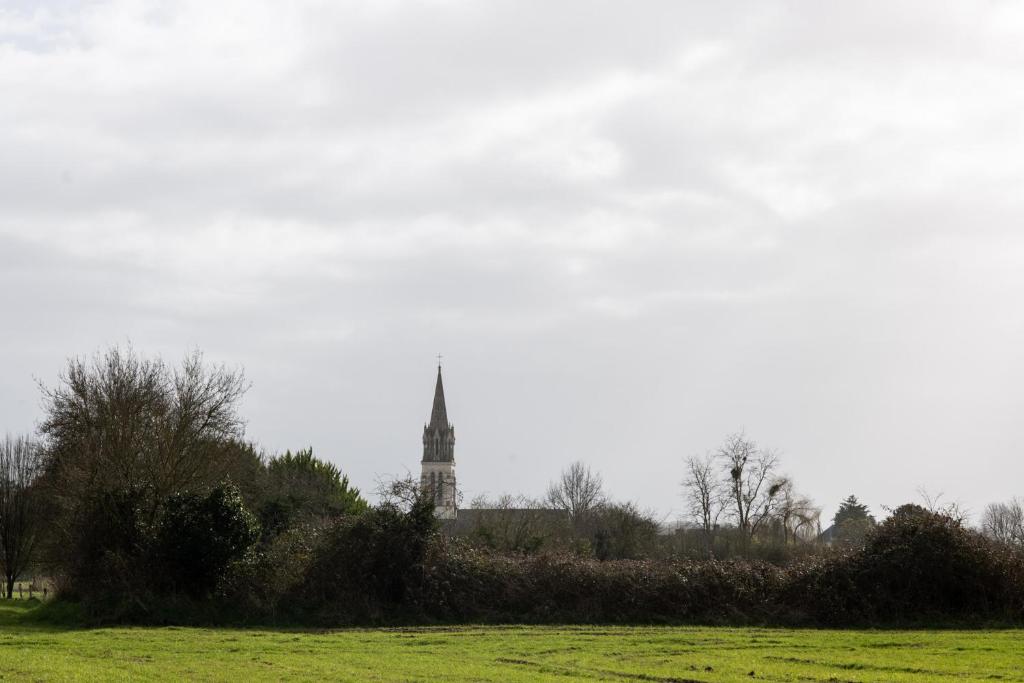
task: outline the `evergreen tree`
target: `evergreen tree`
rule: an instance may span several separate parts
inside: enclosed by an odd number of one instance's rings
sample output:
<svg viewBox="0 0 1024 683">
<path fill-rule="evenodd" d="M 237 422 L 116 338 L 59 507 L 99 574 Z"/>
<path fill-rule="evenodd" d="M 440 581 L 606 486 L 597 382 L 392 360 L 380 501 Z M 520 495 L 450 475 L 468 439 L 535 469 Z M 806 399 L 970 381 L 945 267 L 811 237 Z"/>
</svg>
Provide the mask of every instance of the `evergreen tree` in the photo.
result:
<svg viewBox="0 0 1024 683">
<path fill-rule="evenodd" d="M 324 520 L 342 515 L 360 514 L 369 507 L 357 488 L 351 487 L 347 475 L 343 475 L 336 465 L 314 456 L 311 447 L 294 453 L 290 451 L 270 459 L 267 465 L 268 491 L 260 512 L 265 534 L 274 535 L 292 524 L 302 521 Z"/>
<path fill-rule="evenodd" d="M 876 521 L 869 511 L 867 505 L 860 503 L 855 495 L 849 495 L 841 504 L 833 519 L 834 525 L 834 539 L 841 544 L 858 544 L 863 541 L 868 532 L 876 525 Z"/>
<path fill-rule="evenodd" d="M 875 524 L 875 520 L 869 511 L 867 505 L 860 503 L 855 495 L 849 495 L 841 504 L 833 519 L 833 524 L 839 526 L 850 520 L 862 522 L 867 521 L 871 524 Z"/>
</svg>

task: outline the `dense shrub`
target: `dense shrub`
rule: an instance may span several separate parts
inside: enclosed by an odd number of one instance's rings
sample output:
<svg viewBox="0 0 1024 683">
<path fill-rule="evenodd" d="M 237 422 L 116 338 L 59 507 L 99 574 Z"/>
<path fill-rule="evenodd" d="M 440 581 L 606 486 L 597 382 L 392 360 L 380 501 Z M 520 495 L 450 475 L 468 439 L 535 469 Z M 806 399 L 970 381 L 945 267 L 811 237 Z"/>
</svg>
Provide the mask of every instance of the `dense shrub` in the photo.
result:
<svg viewBox="0 0 1024 683">
<path fill-rule="evenodd" d="M 920 623 L 1019 622 L 1024 616 L 1024 556 L 1008 546 L 992 542 L 948 517 L 913 506 L 903 506 L 870 534 L 862 547 L 813 558 L 783 568 L 762 562 L 679 561 L 593 561 L 571 556 L 514 557 L 482 552 L 456 542 L 436 545 L 428 557 L 415 600 L 419 613 L 427 618 L 456 621 L 666 622 L 885 625 Z"/>
<path fill-rule="evenodd" d="M 378 621 L 387 617 L 407 613 L 411 586 L 417 582 L 428 546 L 436 529 L 432 500 L 420 497 L 407 513 L 392 504 L 381 504 L 358 516 L 342 518 L 326 531 L 316 550 L 315 557 L 304 578 L 294 589 L 292 603 L 304 614 L 318 622 L 343 623 Z"/>
<path fill-rule="evenodd" d="M 598 507 L 585 525 L 590 528 L 591 545 L 594 556 L 599 560 L 649 558 L 654 555 L 658 532 L 658 524 L 651 514 L 642 512 L 632 503 L 619 504 L 609 503 Z"/>
<path fill-rule="evenodd" d="M 228 482 L 218 486 L 204 496 L 193 494 L 175 494 L 164 503 L 163 512 L 155 533 L 153 556 L 155 567 L 163 581 L 164 592 L 180 592 L 195 598 L 210 596 L 231 563 L 242 558 L 259 537 L 259 527 L 255 518 L 244 506 L 238 489 Z"/>
<path fill-rule="evenodd" d="M 89 501 L 69 536 L 75 543 L 64 550 L 63 574 L 57 576 L 63 597 L 81 600 L 87 616 L 95 621 L 154 620 L 154 615 L 173 603 L 175 614 L 192 612 L 188 603 L 211 596 L 232 565 L 244 558 L 259 535 L 258 525 L 242 503 L 237 488 L 223 483 L 205 495 L 175 494 L 155 507 L 149 504 L 150 492 L 126 490 L 102 493 Z"/>
<path fill-rule="evenodd" d="M 626 560 L 600 561 L 571 555 L 528 557 L 499 556 L 455 543 L 433 548 L 414 599 L 417 607 L 424 616 L 445 621 L 610 622 L 678 622 L 682 621 L 743 622 L 768 619 L 772 610 L 770 599 L 785 576 L 779 568 L 763 563 Z"/>
<path fill-rule="evenodd" d="M 319 526 L 309 525 L 290 528 L 272 537 L 238 562 L 232 563 L 218 587 L 217 599 L 227 604 L 226 616 L 243 621 L 277 620 L 285 618 L 301 621 L 290 603 L 292 594 L 297 592 L 298 585 L 303 582 L 313 562 L 322 531 Z"/>
<path fill-rule="evenodd" d="M 208 615 L 216 604 L 231 606 L 213 618 L 235 617 L 323 625 L 418 622 L 674 623 L 885 626 L 932 623 L 1019 623 L 1024 617 L 1024 554 L 987 539 L 947 517 L 912 506 L 904 506 L 867 535 L 863 545 L 785 566 L 757 561 L 599 560 L 573 555 L 505 555 L 438 534 L 430 501 L 417 501 L 408 512 L 386 503 L 358 515 L 339 519 L 328 527 L 291 528 L 239 560 L 215 563 L 224 570 L 214 597 L 194 603 L 193 614 Z M 146 598 L 135 579 L 146 574 L 146 526 L 130 496 L 112 498 L 97 508 L 89 522 L 107 530 L 82 562 L 108 574 L 101 586 L 108 591 L 119 587 L 141 605 Z M 178 507 L 194 512 L 166 514 L 161 525 L 179 517 L 188 520 L 185 535 L 211 533 L 197 530 L 196 500 Z M 182 576 L 196 577 L 176 562 L 166 563 Z M 180 547 L 204 543 L 197 535 Z"/>
<path fill-rule="evenodd" d="M 92 602 L 110 602 L 135 593 L 148 579 L 147 555 L 150 525 L 141 505 L 145 497 L 140 491 L 123 490 L 107 492 L 97 495 L 83 505 L 83 513 L 73 520 L 68 536 L 73 542 L 63 550 L 66 560 L 60 567 L 63 572 L 57 578 L 65 596 L 78 599 L 84 598 Z"/>
<path fill-rule="evenodd" d="M 938 621 L 1020 620 L 1024 614 L 1024 556 L 1013 549 L 989 540 L 947 516 L 912 505 L 904 505 L 867 536 L 862 548 L 822 561 L 811 562 L 792 569 L 789 588 L 779 601 L 817 624 L 898 623 Z"/>
</svg>

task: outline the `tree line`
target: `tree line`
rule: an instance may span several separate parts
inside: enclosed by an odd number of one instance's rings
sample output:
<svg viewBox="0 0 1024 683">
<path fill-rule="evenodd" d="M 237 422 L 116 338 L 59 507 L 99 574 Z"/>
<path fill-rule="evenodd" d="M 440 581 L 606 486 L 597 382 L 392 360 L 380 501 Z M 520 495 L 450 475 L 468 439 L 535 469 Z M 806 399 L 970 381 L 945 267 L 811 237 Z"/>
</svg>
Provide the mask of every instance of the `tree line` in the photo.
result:
<svg viewBox="0 0 1024 683">
<path fill-rule="evenodd" d="M 465 524 L 440 534 L 431 502 L 412 478 L 390 480 L 378 486 L 379 503 L 371 506 L 339 467 L 305 448 L 271 455 L 246 439 L 239 404 L 249 386 L 242 370 L 206 363 L 199 352 L 188 354 L 178 366 L 116 346 L 88 358 L 71 358 L 53 386 L 42 386 L 42 418 L 35 436 L 7 436 L 0 444 L 0 561 L 7 598 L 21 576 L 47 576 L 62 599 L 80 602 L 97 619 L 181 620 L 175 606 L 188 605 L 184 613 L 213 615 L 225 605 L 265 619 L 284 614 L 331 623 L 378 618 L 388 610 L 419 608 L 433 614 L 455 615 L 445 591 L 467 580 L 469 594 L 486 586 L 534 594 L 561 581 L 547 575 L 552 557 L 595 580 L 614 583 L 643 570 L 621 562 L 664 562 L 670 583 L 682 568 L 700 578 L 720 561 L 767 561 L 774 567 L 799 566 L 810 558 L 831 558 L 876 544 L 881 526 L 854 495 L 842 501 L 826 539 L 821 530 L 820 509 L 781 472 L 779 455 L 740 433 L 727 437 L 717 451 L 683 462 L 681 487 L 689 516 L 674 529 L 635 502 L 614 500 L 599 474 L 580 461 L 568 466 L 537 499 L 515 494 L 472 500 Z M 989 506 L 980 526 L 987 541 L 1007 548 L 1024 546 L 1024 512 L 1019 501 Z M 945 530 L 944 524 L 915 512 L 904 519 Z M 729 575 L 738 585 L 763 571 L 746 568 Z M 952 509 L 938 509 L 922 509 L 962 525 Z M 608 563 L 608 570 L 588 569 L 588 562 Z"/>
<path fill-rule="evenodd" d="M 81 595 L 147 582 L 197 595 L 211 592 L 228 565 L 292 528 L 319 528 L 339 516 L 361 513 L 369 507 L 366 501 L 334 464 L 315 457 L 310 448 L 271 456 L 244 440 L 244 422 L 237 408 L 248 387 L 243 371 L 205 363 L 200 352 L 191 353 L 175 368 L 158 358 L 143 358 L 132 349 L 115 347 L 88 359 L 71 359 L 53 387 L 42 386 L 43 415 L 36 438 L 7 436 L 0 446 L 0 556 L 8 598 L 16 580 L 30 571 L 50 577 L 65 595 Z"/>
</svg>

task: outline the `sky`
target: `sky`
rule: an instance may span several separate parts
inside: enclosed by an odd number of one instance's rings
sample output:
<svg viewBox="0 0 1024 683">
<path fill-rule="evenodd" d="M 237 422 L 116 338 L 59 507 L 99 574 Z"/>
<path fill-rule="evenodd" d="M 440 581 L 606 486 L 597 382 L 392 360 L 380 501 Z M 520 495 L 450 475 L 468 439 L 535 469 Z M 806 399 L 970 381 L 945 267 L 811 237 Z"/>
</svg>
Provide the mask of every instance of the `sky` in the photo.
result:
<svg viewBox="0 0 1024 683">
<path fill-rule="evenodd" d="M 680 491 L 684 458 L 711 452 L 737 430 L 779 454 L 783 471 L 830 516 L 851 492 L 880 514 L 927 491 L 978 514 L 987 503 L 1024 495 L 1024 86 L 1024 5 L 1015 2 L 747 3 L 456 0 L 91 2 L 0 0 L 0 432 L 32 432 L 42 416 L 38 383 L 52 386 L 67 359 L 129 342 L 141 353 L 176 361 L 196 347 L 212 362 L 243 368 L 252 385 L 241 407 L 250 438 L 271 452 L 311 446 L 367 492 L 383 477 L 417 471 L 440 352 L 462 496 L 541 493 L 564 466 L 580 459 L 602 474 L 609 492 L 674 521 L 686 510 Z"/>
</svg>

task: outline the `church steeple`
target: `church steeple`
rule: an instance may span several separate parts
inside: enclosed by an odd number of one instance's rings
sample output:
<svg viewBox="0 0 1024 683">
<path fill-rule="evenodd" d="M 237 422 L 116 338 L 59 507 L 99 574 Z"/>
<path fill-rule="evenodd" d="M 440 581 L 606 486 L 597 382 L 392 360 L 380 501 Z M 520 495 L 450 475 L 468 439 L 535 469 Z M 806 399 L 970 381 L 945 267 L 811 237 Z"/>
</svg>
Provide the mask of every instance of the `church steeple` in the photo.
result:
<svg viewBox="0 0 1024 683">
<path fill-rule="evenodd" d="M 439 365 L 430 420 L 424 427 L 423 442 L 423 462 L 454 462 L 454 443 L 455 439 L 454 428 L 448 421 L 441 370 Z"/>
<path fill-rule="evenodd" d="M 457 513 L 457 498 L 454 453 L 455 432 L 453 426 L 448 420 L 441 369 L 439 364 L 432 407 L 429 422 L 423 426 L 423 455 L 421 463 L 421 489 L 434 499 L 436 516 L 443 519 L 454 519 Z"/>
<path fill-rule="evenodd" d="M 432 429 L 449 427 L 446 408 L 442 377 L 441 366 L 439 363 L 433 403 L 429 425 Z"/>
</svg>

